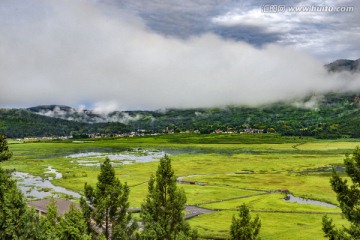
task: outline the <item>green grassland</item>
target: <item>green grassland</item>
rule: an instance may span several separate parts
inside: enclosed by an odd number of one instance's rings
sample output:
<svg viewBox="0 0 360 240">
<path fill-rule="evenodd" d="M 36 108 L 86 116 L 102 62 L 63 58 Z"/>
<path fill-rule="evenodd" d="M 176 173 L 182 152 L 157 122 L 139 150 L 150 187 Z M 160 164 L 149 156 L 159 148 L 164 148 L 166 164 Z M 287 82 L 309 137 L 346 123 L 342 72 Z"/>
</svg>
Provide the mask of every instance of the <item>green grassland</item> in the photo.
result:
<svg viewBox="0 0 360 240">
<path fill-rule="evenodd" d="M 246 203 L 254 214 L 258 214 L 262 220 L 261 239 L 322 239 L 321 218 L 326 213 L 332 216 L 336 224 L 347 224 L 337 208 L 287 202 L 283 200 L 284 194 L 276 190 L 286 189 L 296 196 L 337 204 L 336 197 L 331 188 L 329 182 L 332 167 L 341 167 L 346 153 L 351 153 L 356 146 L 360 144 L 360 140 L 352 139 L 322 140 L 312 138 L 284 137 L 275 134 L 227 135 L 174 134 L 140 137 L 78 141 L 26 142 L 9 141 L 10 148 L 14 154 L 12 160 L 1 163 L 2 167 L 28 173 L 45 178 L 52 174 L 46 173 L 46 168 L 50 166 L 63 174 L 62 179 L 54 179 L 51 183 L 82 193 L 85 181 L 93 186 L 97 181 L 99 166 L 82 166 L 73 158 L 67 157 L 71 154 L 94 152 L 100 152 L 104 154 L 99 157 L 84 157 L 80 159 L 101 162 L 107 153 L 120 153 L 126 150 L 134 154 L 144 154 L 134 150 L 164 151 L 170 154 L 175 174 L 182 179 L 197 184 L 178 184 L 185 190 L 188 204 L 215 210 L 215 212 L 198 216 L 188 220 L 192 226 L 198 228 L 201 238 L 226 239 L 229 235 L 231 219 L 239 205 Z M 127 164 L 115 166 L 117 177 L 131 187 L 130 200 L 131 207 L 139 207 L 147 193 L 147 182 L 157 167 L 157 161 L 150 162 Z"/>
</svg>

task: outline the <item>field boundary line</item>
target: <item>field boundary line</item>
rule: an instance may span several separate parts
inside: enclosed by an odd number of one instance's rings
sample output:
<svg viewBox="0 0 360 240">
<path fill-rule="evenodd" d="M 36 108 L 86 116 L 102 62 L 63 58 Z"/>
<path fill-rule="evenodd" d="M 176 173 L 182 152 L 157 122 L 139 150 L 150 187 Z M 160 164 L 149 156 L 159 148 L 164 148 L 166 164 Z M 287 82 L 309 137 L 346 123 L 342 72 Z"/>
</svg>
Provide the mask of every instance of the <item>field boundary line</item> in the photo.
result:
<svg viewBox="0 0 360 240">
<path fill-rule="evenodd" d="M 206 184 L 203 186 L 214 186 L 226 188 L 230 188 L 234 189 L 245 190 L 257 192 L 270 193 L 272 193 L 273 190 L 266 190 L 251 188 L 246 188 L 233 186 L 222 184 Z"/>
<path fill-rule="evenodd" d="M 195 204 L 195 206 L 201 207 L 199 206 L 204 205 L 208 204 L 224 202 L 229 201 L 240 199 L 254 197 L 254 196 L 258 196 L 272 194 L 275 192 L 268 192 L 264 193 L 260 193 L 254 194 L 243 196 L 235 197 L 221 200 L 211 201 L 203 203 Z"/>
<path fill-rule="evenodd" d="M 298 148 L 298 147 L 307 143 L 308 142 L 302 142 L 300 143 L 299 143 L 292 145 L 292 148 L 297 150 L 301 150 L 299 149 Z"/>
<path fill-rule="evenodd" d="M 342 215 L 342 213 L 340 212 L 319 212 L 313 211 L 315 212 L 309 211 L 294 211 L 276 210 L 249 210 L 252 212 L 273 213 L 277 213 L 300 214 L 325 214 L 338 215 Z M 238 209 L 233 209 L 236 210 Z"/>
<path fill-rule="evenodd" d="M 128 188 L 134 187 L 148 183 L 148 181 L 146 181 L 144 182 L 139 183 L 132 185 L 127 186 L 130 187 Z"/>
</svg>

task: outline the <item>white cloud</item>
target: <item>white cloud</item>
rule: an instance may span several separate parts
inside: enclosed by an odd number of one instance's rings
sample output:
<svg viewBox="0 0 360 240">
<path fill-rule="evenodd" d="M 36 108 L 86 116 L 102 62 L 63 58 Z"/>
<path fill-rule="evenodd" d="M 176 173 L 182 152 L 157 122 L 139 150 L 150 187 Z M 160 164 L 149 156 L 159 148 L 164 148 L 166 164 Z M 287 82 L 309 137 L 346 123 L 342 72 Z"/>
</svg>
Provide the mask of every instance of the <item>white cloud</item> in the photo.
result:
<svg viewBox="0 0 360 240">
<path fill-rule="evenodd" d="M 234 26 L 238 25 L 254 27 L 262 28 L 265 32 L 278 33 L 284 33 L 293 30 L 298 21 L 297 19 L 288 19 L 288 15 L 284 14 L 264 13 L 259 5 L 257 8 L 251 9 L 247 11 L 243 11 L 242 9 L 234 9 L 228 12 L 223 15 L 214 17 L 212 20 L 213 23 L 225 26 Z"/>
<path fill-rule="evenodd" d="M 213 17 L 212 22 L 220 26 L 233 26 L 253 27 L 265 33 L 272 33 L 277 35 L 279 39 L 276 42 L 283 45 L 289 45 L 300 50 L 314 55 L 320 59 L 327 61 L 332 61 L 336 58 L 343 58 L 345 57 L 358 58 L 360 54 L 359 48 L 360 36 L 359 26 L 360 16 L 359 12 L 360 6 L 359 1 L 349 0 L 338 1 L 330 0 L 320 2 L 316 0 L 304 0 L 306 1 L 268 2 L 263 2 L 253 5 L 249 8 L 239 8 L 231 9 L 227 12 Z M 295 12 L 289 11 L 290 8 L 303 7 L 326 7 L 330 8 L 340 6 L 353 7 L 354 11 L 350 12 L 312 11 L 301 11 Z M 284 6 L 283 11 L 277 13 L 269 12 L 269 6 Z"/>
<path fill-rule="evenodd" d="M 106 114 L 110 113 L 119 109 L 118 103 L 115 101 L 112 101 L 108 102 L 96 102 L 92 108 L 94 113 L 99 114 Z"/>
<path fill-rule="evenodd" d="M 349 75 L 345 76 L 335 75 L 329 76 L 323 68 L 323 63 L 315 59 L 311 55 L 297 51 L 292 48 L 271 44 L 258 49 L 246 43 L 227 40 L 212 34 L 207 34 L 185 40 L 163 36 L 149 31 L 143 22 L 138 18 L 91 1 L 73 0 L 56 1 L 52 0 L 5 0 L 0 2 L 0 106 L 31 106 L 39 104 L 64 104 L 75 106 L 90 102 L 98 112 L 107 112 L 117 109 L 154 109 L 170 107 L 204 107 L 234 104 L 258 104 L 304 96 L 310 92 L 324 92 L 338 89 L 347 90 L 360 89 L 358 76 Z"/>
</svg>

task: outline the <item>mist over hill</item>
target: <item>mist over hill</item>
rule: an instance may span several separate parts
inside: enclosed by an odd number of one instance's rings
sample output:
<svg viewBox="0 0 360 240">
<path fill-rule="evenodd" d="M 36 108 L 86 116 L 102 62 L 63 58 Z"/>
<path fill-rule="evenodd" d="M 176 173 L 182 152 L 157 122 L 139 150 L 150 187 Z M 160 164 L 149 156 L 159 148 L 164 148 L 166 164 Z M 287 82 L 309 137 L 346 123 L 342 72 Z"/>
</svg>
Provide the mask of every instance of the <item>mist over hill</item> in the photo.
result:
<svg viewBox="0 0 360 240">
<path fill-rule="evenodd" d="M 138 121 L 141 117 L 140 113 L 128 111 L 128 112 L 113 111 L 109 112 L 99 112 L 95 110 L 77 109 L 68 106 L 58 105 L 42 105 L 40 106 L 33 107 L 26 109 L 32 112 L 40 115 L 68 120 L 73 121 L 89 123 L 98 123 L 113 122 L 117 122 L 127 124 L 131 121 Z"/>
<path fill-rule="evenodd" d="M 113 112 L 106 114 L 100 114 L 87 110 L 78 111 L 70 107 L 53 105 L 49 106 L 40 106 L 28 109 L 0 109 L 0 134 L 4 134 L 10 137 L 65 136 L 73 136 L 104 135 L 108 136 L 131 132 L 146 133 L 161 133 L 196 132 L 205 134 L 214 133 L 238 133 L 242 132 L 253 133 L 277 133 L 289 136 L 313 136 L 321 138 L 356 137 L 360 137 L 360 94 L 340 94 L 332 93 L 321 96 L 313 96 L 290 103 L 281 102 L 261 107 L 249 107 L 229 106 L 221 108 L 175 109 L 168 109 L 161 111 L 139 111 Z M 127 117 L 126 124 L 116 121 L 117 117 L 124 122 Z"/>
<path fill-rule="evenodd" d="M 356 60 L 354 60 L 340 59 L 326 65 L 324 66 L 329 70 L 327 71 L 334 72 L 348 71 L 353 72 L 360 72 L 360 58 Z"/>
</svg>

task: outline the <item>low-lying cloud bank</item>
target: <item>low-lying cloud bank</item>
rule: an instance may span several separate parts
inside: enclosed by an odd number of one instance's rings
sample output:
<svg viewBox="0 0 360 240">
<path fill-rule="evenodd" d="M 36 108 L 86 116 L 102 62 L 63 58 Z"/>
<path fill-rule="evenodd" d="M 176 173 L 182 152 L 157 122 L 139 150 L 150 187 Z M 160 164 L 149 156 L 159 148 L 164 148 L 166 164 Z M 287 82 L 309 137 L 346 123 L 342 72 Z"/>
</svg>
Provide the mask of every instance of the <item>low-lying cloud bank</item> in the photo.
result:
<svg viewBox="0 0 360 240">
<path fill-rule="evenodd" d="M 185 40 L 160 35 L 149 30 L 140 19 L 119 10 L 113 10 L 93 1 L 71 0 L 58 1 L 54 0 L 2 0 L 0 6 L 0 107 L 26 107 L 43 104 L 55 103 L 76 106 L 84 104 L 99 111 L 125 110 L 194 107 L 208 107 L 230 105 L 257 105 L 303 97 L 309 94 L 322 94 L 330 91 L 345 92 L 355 92 L 360 90 L 360 75 L 349 73 L 329 73 L 323 68 L 324 63 L 305 53 L 299 52 L 291 48 L 273 44 L 267 45 L 260 49 L 245 43 L 224 39 L 212 34 L 205 34 Z"/>
<path fill-rule="evenodd" d="M 116 111 L 110 112 L 105 112 L 102 108 L 102 111 L 92 110 L 87 110 L 82 108 L 81 105 L 79 109 L 72 108 L 65 106 L 54 106 L 53 108 L 39 109 L 35 110 L 34 108 L 30 108 L 30 110 L 40 115 L 57 118 L 74 121 L 81 122 L 93 123 L 116 122 L 127 124 L 130 122 L 140 120 L 143 116 L 140 114 L 134 114 L 130 115 L 129 113 Z"/>
</svg>

